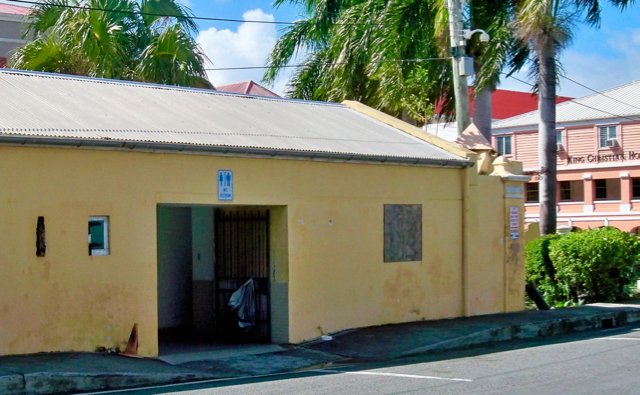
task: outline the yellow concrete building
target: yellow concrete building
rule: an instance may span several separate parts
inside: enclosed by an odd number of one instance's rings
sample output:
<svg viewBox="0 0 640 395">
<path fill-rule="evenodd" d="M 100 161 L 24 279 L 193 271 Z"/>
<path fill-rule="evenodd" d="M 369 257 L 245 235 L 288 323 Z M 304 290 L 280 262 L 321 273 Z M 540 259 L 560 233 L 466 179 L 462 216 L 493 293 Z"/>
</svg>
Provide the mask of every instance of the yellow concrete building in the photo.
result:
<svg viewBox="0 0 640 395">
<path fill-rule="evenodd" d="M 476 154 L 357 103 L 329 104 L 253 97 L 190 89 L 1 70 L 0 87 L 10 99 L 0 105 L 0 355 L 123 347 L 135 322 L 139 325 L 140 355 L 157 356 L 163 336 L 173 340 L 195 335 L 212 342 L 232 340 L 295 343 L 349 328 L 520 310 L 524 308 L 524 265 L 522 237 L 523 177 L 511 174 L 518 164 L 496 163 L 495 176 L 478 175 Z M 227 306 L 230 295 L 251 277 L 254 281 L 255 323 L 248 331 L 239 330 L 236 313 Z"/>
</svg>

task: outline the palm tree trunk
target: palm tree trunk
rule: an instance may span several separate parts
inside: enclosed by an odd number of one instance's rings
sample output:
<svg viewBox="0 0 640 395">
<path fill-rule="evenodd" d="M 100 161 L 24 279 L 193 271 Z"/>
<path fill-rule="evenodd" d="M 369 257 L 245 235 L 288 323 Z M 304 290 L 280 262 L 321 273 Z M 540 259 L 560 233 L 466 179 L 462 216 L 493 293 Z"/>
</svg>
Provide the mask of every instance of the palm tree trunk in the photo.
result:
<svg viewBox="0 0 640 395">
<path fill-rule="evenodd" d="M 494 87 L 488 87 L 482 90 L 474 92 L 475 96 L 473 104 L 473 122 L 485 138 L 491 143 L 492 104 L 492 94 L 495 89 Z"/>
<path fill-rule="evenodd" d="M 539 193 L 540 211 L 540 234 L 544 235 L 556 233 L 557 212 L 556 207 L 556 189 L 557 149 L 555 127 L 556 111 L 555 107 L 556 97 L 556 83 L 555 44 L 553 38 L 548 38 L 537 50 L 540 63 L 539 88 L 539 112 L 540 116 L 539 129 L 539 151 L 540 173 Z"/>
</svg>

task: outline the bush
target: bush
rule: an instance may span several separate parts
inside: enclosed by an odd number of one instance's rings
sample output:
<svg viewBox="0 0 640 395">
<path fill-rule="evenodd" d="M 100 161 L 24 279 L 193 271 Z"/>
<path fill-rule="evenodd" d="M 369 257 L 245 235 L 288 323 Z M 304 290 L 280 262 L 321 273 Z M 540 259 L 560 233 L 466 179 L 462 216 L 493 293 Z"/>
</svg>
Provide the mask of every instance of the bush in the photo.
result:
<svg viewBox="0 0 640 395">
<path fill-rule="evenodd" d="M 551 305 L 556 305 L 559 301 L 567 299 L 566 298 L 555 279 L 555 269 L 549 257 L 549 252 L 551 245 L 561 236 L 555 235 L 549 235 L 533 240 L 526 245 L 525 250 L 525 282 L 535 286 L 547 302 Z"/>
<path fill-rule="evenodd" d="M 525 250 L 526 258 L 526 281 L 537 287 L 550 305 L 565 306 L 581 302 L 589 303 L 618 301 L 629 296 L 631 286 L 637 281 L 640 270 L 640 244 L 637 237 L 614 228 L 601 228 L 578 232 L 562 236 L 552 235 L 535 240 L 528 244 Z"/>
</svg>

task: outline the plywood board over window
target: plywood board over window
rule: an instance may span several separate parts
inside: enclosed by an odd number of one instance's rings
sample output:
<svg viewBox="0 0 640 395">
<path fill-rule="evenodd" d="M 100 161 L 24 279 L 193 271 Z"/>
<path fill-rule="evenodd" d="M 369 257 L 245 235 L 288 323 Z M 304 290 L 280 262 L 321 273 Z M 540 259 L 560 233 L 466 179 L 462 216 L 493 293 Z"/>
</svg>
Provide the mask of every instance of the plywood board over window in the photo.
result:
<svg viewBox="0 0 640 395">
<path fill-rule="evenodd" d="M 422 205 L 384 205 L 384 262 L 422 261 Z"/>
</svg>

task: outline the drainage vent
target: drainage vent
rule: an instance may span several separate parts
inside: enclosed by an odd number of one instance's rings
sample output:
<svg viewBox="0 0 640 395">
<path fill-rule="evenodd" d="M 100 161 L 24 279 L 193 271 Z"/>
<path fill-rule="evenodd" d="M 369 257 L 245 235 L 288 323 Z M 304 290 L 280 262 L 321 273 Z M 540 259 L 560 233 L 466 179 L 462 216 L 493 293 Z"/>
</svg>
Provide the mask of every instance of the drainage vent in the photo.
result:
<svg viewBox="0 0 640 395">
<path fill-rule="evenodd" d="M 606 319 L 602 319 L 601 322 L 601 328 L 603 329 L 607 329 L 614 328 L 614 319 L 612 318 L 608 318 Z"/>
</svg>

